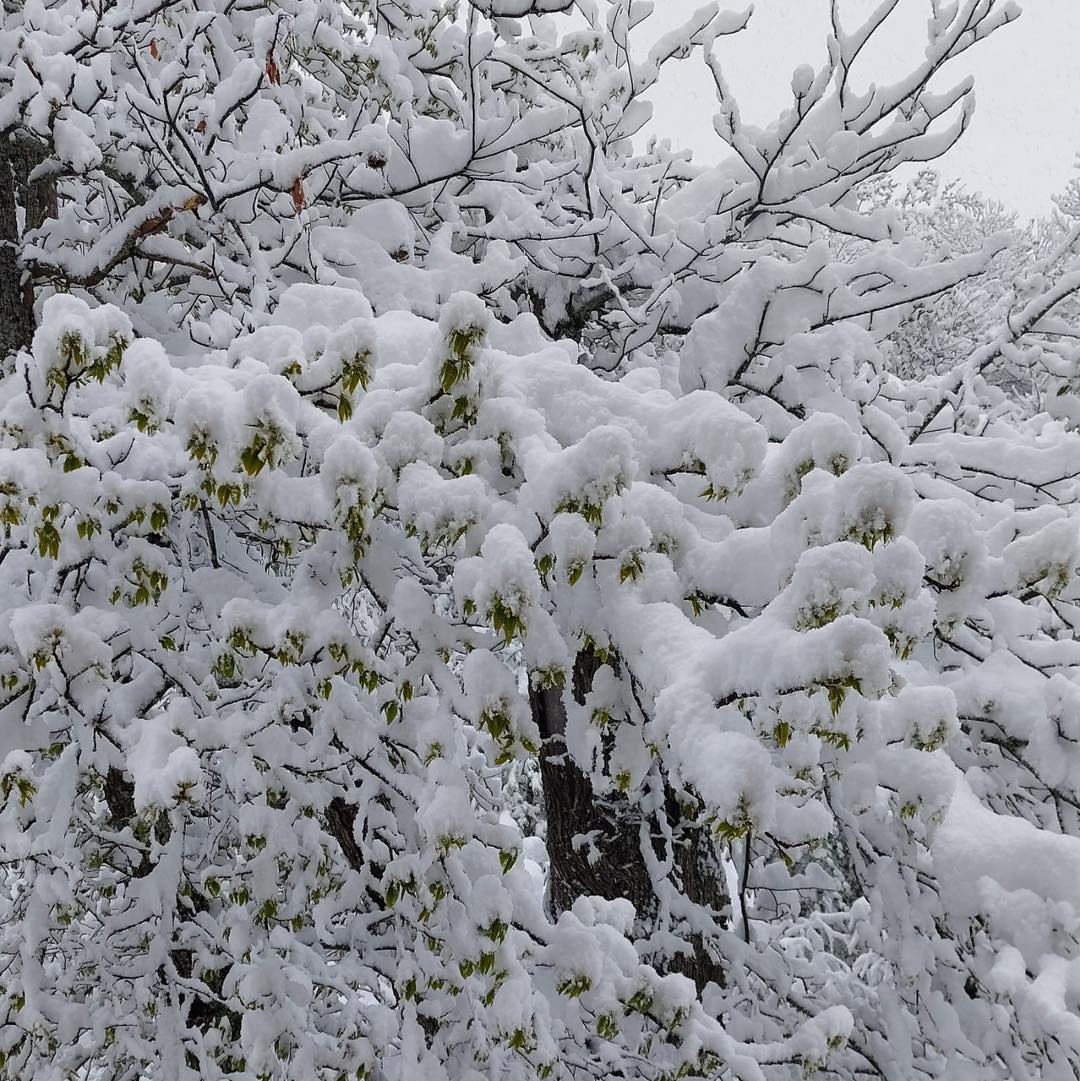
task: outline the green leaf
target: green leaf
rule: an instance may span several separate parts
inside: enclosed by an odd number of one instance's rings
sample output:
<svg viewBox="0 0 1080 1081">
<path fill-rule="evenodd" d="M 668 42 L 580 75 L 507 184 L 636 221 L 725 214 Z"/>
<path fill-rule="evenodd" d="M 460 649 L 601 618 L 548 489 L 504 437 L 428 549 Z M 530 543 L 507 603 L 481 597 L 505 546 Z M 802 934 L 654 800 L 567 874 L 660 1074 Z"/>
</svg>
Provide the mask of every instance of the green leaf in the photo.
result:
<svg viewBox="0 0 1080 1081">
<path fill-rule="evenodd" d="M 266 464 L 260 455 L 258 450 L 252 445 L 241 452 L 241 462 L 246 472 L 250 475 L 258 475 Z"/>
<path fill-rule="evenodd" d="M 45 521 L 36 531 L 39 553 L 43 558 L 59 559 L 61 537 L 58 531 L 51 521 Z"/>
<path fill-rule="evenodd" d="M 565 997 L 576 998 L 587 992 L 591 987 L 591 981 L 589 977 L 584 975 L 577 975 L 562 980 L 557 986 L 557 992 Z"/>
</svg>

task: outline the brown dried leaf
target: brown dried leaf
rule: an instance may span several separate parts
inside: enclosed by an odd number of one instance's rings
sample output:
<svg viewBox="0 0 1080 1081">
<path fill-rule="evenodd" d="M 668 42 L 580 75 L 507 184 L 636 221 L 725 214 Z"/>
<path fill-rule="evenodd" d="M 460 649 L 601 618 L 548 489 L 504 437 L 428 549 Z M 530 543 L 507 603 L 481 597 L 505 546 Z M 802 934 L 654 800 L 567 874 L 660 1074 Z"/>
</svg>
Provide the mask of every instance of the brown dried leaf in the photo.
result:
<svg viewBox="0 0 1080 1081">
<path fill-rule="evenodd" d="M 148 218 L 135 229 L 134 234 L 135 238 L 141 238 L 158 232 L 166 226 L 172 218 L 174 213 L 171 208 L 167 208 L 158 215 Z"/>
</svg>

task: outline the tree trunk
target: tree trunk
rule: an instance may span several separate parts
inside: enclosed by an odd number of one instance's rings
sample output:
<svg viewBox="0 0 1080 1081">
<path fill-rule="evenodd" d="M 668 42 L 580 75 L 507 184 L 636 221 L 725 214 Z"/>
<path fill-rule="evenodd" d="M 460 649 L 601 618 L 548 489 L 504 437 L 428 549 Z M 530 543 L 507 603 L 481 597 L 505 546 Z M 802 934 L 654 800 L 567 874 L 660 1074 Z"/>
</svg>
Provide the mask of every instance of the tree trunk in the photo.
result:
<svg viewBox="0 0 1080 1081">
<path fill-rule="evenodd" d="M 18 216 L 18 175 L 21 152 L 12 139 L 0 137 L 0 357 L 7 357 L 12 353 L 29 345 L 34 331 L 33 292 L 24 288 L 22 270 L 19 264 L 20 236 Z"/>
<path fill-rule="evenodd" d="M 41 227 L 45 221 L 58 216 L 58 196 L 56 180 L 54 174 L 32 179 L 33 171 L 44 163 L 47 157 L 46 149 L 34 141 L 23 139 L 14 144 L 15 157 L 14 162 L 17 190 L 24 207 L 24 234 Z"/>
<path fill-rule="evenodd" d="M 234 1035 L 239 1033 L 242 1019 L 237 1012 L 222 1004 L 220 1000 L 225 979 L 232 965 L 227 962 L 221 968 L 214 970 L 200 969 L 199 976 L 217 998 L 210 998 L 193 993 L 190 998 L 187 1015 L 187 1024 L 206 1034 L 224 1019 L 228 1019 Z M 104 778 L 103 791 L 110 818 L 110 827 L 118 832 L 129 826 L 135 817 L 134 784 L 122 771 L 110 766 Z M 170 956 L 178 974 L 185 980 L 191 980 L 195 972 L 195 953 L 190 949 L 178 948 L 170 951 Z M 210 910 L 210 904 L 200 891 L 192 887 L 184 897 L 197 914 Z M 154 830 L 162 843 L 167 841 L 170 828 L 166 812 L 161 812 Z M 133 873 L 134 878 L 145 878 L 154 868 L 145 851 Z M 197 1068 L 197 1061 L 189 1052 L 187 1059 L 189 1067 Z M 187 906 L 178 897 L 177 910 L 182 912 Z M 170 981 L 166 974 L 162 981 Z"/>
<path fill-rule="evenodd" d="M 570 908 L 579 896 L 594 895 L 610 900 L 626 898 L 635 906 L 639 933 L 646 935 L 656 926 L 660 906 L 642 848 L 642 812 L 622 796 L 598 798 L 588 777 L 569 759 L 564 740 L 567 717 L 561 689 L 529 689 L 532 712 L 543 739 L 540 762 L 547 822 L 547 847 L 549 859 L 549 903 L 556 914 Z M 669 792 L 665 812 L 675 840 L 676 885 L 692 902 L 715 910 L 723 900 L 723 881 L 708 832 L 682 822 L 677 802 Z M 692 952 L 667 959 L 657 967 L 689 976 L 701 991 L 709 981 L 723 983 L 723 974 L 699 933 L 687 939 Z M 571 692 L 576 703 L 583 703 L 600 663 L 592 650 L 583 650 L 574 661 Z M 645 822 L 647 836 L 652 837 L 658 832 Z"/>
</svg>

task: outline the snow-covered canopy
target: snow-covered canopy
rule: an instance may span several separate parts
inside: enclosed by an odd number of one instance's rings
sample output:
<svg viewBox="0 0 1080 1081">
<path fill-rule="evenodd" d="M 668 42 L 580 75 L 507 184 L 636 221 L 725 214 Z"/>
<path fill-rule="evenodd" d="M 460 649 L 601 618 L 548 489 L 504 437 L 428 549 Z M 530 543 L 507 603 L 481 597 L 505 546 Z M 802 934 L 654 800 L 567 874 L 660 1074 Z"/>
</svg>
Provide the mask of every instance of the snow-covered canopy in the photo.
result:
<svg viewBox="0 0 1080 1081">
<path fill-rule="evenodd" d="M 895 2 L 850 34 L 836 21 L 826 68 L 794 73 L 792 108 L 767 132 L 743 127 L 711 45 L 744 21 L 709 7 L 639 63 L 627 39 L 650 5 L 547 2 L 366 4 L 287 0 L 269 9 L 200 3 L 100 9 L 67 0 L 6 14 L 4 106 L 16 135 L 48 150 L 35 182 L 54 173 L 59 207 L 22 242 L 42 302 L 34 341 L 0 371 L 0 1077 L 279 1079 L 794 1078 L 1068 1081 L 1077 1071 L 1080 908 L 1080 675 L 1075 359 L 1060 313 L 1080 285 L 1069 237 L 970 357 L 919 384 L 889 374 L 882 349 L 908 306 L 981 272 L 1005 240 L 952 259 L 905 238 L 895 213 L 858 203 L 859 182 L 950 146 L 966 122 L 970 86 L 940 90 L 939 69 L 1016 14 L 1012 3 L 935 4 L 925 61 L 898 87 L 859 89 L 851 69 Z M 635 152 L 641 100 L 668 60 L 698 50 L 710 57 L 732 163 L 704 173 L 663 148 Z M 1052 407 L 1022 421 L 985 375 L 1005 353 L 1043 361 Z M 547 810 L 547 844 L 521 826 L 533 781 Z"/>
</svg>

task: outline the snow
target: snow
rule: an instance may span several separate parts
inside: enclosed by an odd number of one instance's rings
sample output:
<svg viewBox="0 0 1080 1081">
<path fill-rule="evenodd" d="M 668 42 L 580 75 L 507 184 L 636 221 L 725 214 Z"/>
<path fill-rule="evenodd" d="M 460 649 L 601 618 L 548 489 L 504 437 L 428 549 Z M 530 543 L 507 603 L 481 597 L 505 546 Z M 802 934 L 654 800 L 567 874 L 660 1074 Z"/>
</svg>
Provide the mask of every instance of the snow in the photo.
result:
<svg viewBox="0 0 1080 1081">
<path fill-rule="evenodd" d="M 987 880 L 1008 891 L 1030 890 L 1045 902 L 1077 901 L 1077 884 L 1080 880 L 1080 849 L 1075 838 L 1048 833 L 1021 819 L 995 813 L 984 806 L 964 779 L 958 777 L 955 794 L 934 837 L 933 848 L 935 865 L 941 868 L 943 886 L 957 911 L 972 913 L 980 910 L 983 903 L 981 895 Z"/>
<path fill-rule="evenodd" d="M 184 705 L 179 703 L 158 716 L 145 718 L 139 725 L 128 752 L 128 758 L 135 779 L 134 802 L 136 811 L 173 807 L 180 801 L 197 802 L 206 796 L 206 790 L 198 754 L 195 748 L 187 745 L 182 735 L 176 731 L 176 722 L 183 724 Z"/>
<path fill-rule="evenodd" d="M 938 78 L 954 57 L 1012 16 L 1009 3 L 936 5 L 924 56 L 898 84 L 850 82 L 849 69 L 892 5 L 851 34 L 836 24 L 823 67 L 795 69 L 790 106 L 768 128 L 745 125 L 712 47 L 744 20 L 709 4 L 644 57 L 636 34 L 652 5 L 501 1 L 459 13 L 420 3 L 368 15 L 316 0 L 290 0 L 280 10 L 70 5 L 6 13 L 3 115 L 60 163 L 57 214 L 19 240 L 19 256 L 40 299 L 38 330 L 0 366 L 0 1052 L 19 1076 L 142 1076 L 480 1081 L 823 1075 L 896 1081 L 1072 1081 L 1080 1064 L 1076 943 L 1080 934 L 1080 658 L 1075 407 L 1076 235 L 1055 225 L 1034 267 L 997 257 L 1010 236 L 906 237 L 889 170 L 943 152 L 967 122 L 970 85 Z M 729 163 L 703 171 L 668 145 L 630 143 L 650 111 L 642 94 L 698 48 L 715 76 Z M 975 305 L 970 348 L 916 383 L 890 370 L 909 323 L 944 294 L 979 298 L 999 266 L 1009 276 Z M 1010 398 L 1000 373 L 1030 363 L 1031 401 Z"/>
</svg>

